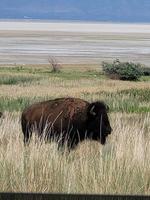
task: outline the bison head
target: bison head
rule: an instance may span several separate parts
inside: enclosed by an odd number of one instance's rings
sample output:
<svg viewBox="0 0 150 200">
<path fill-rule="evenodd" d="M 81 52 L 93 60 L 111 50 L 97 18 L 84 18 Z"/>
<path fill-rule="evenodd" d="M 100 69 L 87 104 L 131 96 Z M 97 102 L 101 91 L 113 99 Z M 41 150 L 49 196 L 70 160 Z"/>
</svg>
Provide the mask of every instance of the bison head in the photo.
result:
<svg viewBox="0 0 150 200">
<path fill-rule="evenodd" d="M 107 113 L 109 109 L 107 105 L 106 105 L 102 102 L 94 102 L 89 105 L 87 111 L 87 125 L 88 137 L 89 137 L 94 140 L 100 141 L 102 143 L 100 144 L 105 144 L 107 136 L 110 134 L 111 134 L 112 128 L 111 128 Z"/>
</svg>

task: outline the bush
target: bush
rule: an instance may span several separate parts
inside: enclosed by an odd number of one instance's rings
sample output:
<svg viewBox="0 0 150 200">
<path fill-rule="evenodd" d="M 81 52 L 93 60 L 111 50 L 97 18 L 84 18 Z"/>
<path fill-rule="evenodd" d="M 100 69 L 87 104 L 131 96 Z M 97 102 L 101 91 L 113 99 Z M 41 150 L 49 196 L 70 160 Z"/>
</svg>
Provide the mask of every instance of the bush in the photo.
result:
<svg viewBox="0 0 150 200">
<path fill-rule="evenodd" d="M 145 76 L 150 76 L 150 68 L 148 67 L 143 67 L 142 69 L 144 77 Z"/>
<path fill-rule="evenodd" d="M 102 66 L 103 68 L 103 70 L 107 76 L 108 76 L 112 79 L 127 80 L 138 80 L 143 74 L 142 69 L 140 64 L 135 64 L 131 62 L 120 62 L 118 59 L 113 62 L 114 63 L 109 63 L 103 62 Z"/>
<path fill-rule="evenodd" d="M 51 72 L 54 73 L 60 72 L 61 66 L 58 62 L 55 57 L 49 57 L 48 61 L 50 65 L 51 69 Z"/>
</svg>

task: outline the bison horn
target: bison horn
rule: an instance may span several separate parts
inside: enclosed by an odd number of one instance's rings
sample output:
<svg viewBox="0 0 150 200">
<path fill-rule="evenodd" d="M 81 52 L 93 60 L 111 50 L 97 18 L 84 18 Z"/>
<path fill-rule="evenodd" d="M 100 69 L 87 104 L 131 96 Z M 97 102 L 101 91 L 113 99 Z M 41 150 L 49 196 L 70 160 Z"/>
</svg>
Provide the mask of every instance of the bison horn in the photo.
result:
<svg viewBox="0 0 150 200">
<path fill-rule="evenodd" d="M 109 106 L 107 104 L 106 107 L 107 112 L 109 112 Z"/>
<path fill-rule="evenodd" d="M 96 113 L 94 111 L 94 107 L 96 106 L 92 106 L 92 108 L 90 110 L 90 114 L 94 115 L 95 117 Z"/>
</svg>

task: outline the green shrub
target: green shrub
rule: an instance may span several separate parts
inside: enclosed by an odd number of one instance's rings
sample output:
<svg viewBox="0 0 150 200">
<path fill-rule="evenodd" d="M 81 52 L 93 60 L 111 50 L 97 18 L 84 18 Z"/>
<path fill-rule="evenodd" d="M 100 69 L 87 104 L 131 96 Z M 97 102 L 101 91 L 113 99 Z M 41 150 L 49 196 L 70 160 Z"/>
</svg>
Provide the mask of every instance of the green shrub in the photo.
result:
<svg viewBox="0 0 150 200">
<path fill-rule="evenodd" d="M 144 77 L 145 76 L 150 76 L 150 68 L 148 67 L 143 67 L 142 69 Z"/>
<path fill-rule="evenodd" d="M 143 74 L 142 69 L 140 64 L 136 64 L 131 62 L 120 62 L 118 59 L 116 60 L 112 63 L 103 62 L 102 67 L 103 67 L 103 71 L 104 71 L 106 75 L 112 79 L 127 80 L 138 80 Z"/>
</svg>

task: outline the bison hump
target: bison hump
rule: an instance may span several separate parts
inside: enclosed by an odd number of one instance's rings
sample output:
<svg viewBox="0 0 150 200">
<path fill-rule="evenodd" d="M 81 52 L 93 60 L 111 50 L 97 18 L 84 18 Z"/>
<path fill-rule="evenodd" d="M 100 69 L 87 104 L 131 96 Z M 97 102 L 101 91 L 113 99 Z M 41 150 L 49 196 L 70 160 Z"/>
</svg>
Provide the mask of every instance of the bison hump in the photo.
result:
<svg viewBox="0 0 150 200">
<path fill-rule="evenodd" d="M 69 103 L 68 103 L 67 107 L 67 111 L 65 115 L 65 117 L 70 119 L 71 120 L 76 120 L 82 118 L 84 118 L 86 114 L 85 112 L 87 105 L 88 104 L 84 101 L 73 101 Z"/>
</svg>

